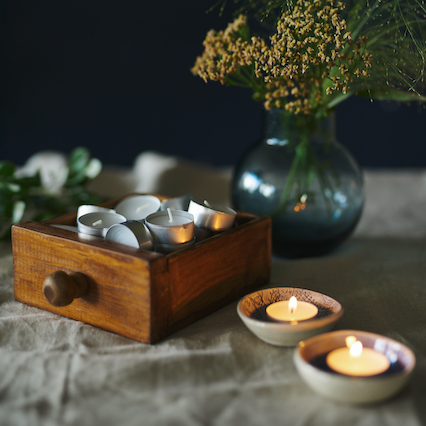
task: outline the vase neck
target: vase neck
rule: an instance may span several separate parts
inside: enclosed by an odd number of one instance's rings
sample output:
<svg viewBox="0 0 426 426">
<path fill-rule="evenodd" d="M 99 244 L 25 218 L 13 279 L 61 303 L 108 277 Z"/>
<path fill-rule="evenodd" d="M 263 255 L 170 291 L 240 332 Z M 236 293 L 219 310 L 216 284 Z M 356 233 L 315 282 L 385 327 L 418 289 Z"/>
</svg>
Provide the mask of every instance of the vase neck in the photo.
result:
<svg viewBox="0 0 426 426">
<path fill-rule="evenodd" d="M 317 119 L 311 116 L 289 114 L 284 111 L 276 110 L 265 111 L 264 122 L 264 130 L 263 135 L 266 140 L 271 140 L 276 139 L 282 141 L 289 140 L 295 143 L 301 142 L 304 138 L 312 142 L 325 142 L 328 140 L 334 140 L 335 136 L 335 117 L 334 113 L 329 113 L 325 118 Z"/>
</svg>

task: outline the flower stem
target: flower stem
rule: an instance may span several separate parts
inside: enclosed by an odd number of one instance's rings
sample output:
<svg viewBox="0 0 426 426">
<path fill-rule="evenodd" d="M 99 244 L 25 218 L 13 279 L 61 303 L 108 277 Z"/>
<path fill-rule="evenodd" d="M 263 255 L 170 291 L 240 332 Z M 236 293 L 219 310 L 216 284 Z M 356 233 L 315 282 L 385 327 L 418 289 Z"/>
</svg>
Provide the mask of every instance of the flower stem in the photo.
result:
<svg viewBox="0 0 426 426">
<path fill-rule="evenodd" d="M 271 215 L 272 219 L 276 217 L 285 210 L 292 187 L 295 181 L 296 174 L 299 166 L 303 159 L 306 153 L 306 148 L 304 142 L 300 142 L 297 146 L 295 150 L 295 156 L 292 163 L 286 182 L 284 189 L 281 196 L 279 206 Z"/>
</svg>

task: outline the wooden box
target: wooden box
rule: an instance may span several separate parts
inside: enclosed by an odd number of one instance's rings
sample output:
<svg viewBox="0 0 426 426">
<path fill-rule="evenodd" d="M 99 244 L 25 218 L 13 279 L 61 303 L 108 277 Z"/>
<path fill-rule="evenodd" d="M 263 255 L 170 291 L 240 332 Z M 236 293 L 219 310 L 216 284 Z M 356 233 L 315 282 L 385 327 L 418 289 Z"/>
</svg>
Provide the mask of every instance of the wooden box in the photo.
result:
<svg viewBox="0 0 426 426">
<path fill-rule="evenodd" d="M 192 246 L 167 255 L 134 248 L 99 238 L 53 227 L 49 224 L 76 225 L 76 212 L 41 223 L 25 222 L 12 227 L 15 296 L 16 300 L 66 317 L 81 321 L 144 343 L 153 343 L 226 305 L 268 282 L 270 274 L 271 252 L 271 218 L 238 213 L 236 227 L 196 243 Z M 89 284 L 86 294 L 76 299 L 68 306 L 54 307 L 47 302 L 42 291 L 43 282 L 47 276 L 57 270 L 67 272 L 80 271 L 88 277 Z M 113 208 L 120 199 L 114 199 L 102 205 Z"/>
</svg>

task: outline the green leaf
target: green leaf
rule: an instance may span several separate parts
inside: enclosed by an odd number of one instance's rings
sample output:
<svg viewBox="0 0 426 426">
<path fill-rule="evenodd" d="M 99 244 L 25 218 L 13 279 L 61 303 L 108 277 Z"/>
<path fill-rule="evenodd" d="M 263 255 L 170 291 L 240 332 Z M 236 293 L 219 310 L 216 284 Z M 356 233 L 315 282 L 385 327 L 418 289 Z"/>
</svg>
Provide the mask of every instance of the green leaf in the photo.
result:
<svg viewBox="0 0 426 426">
<path fill-rule="evenodd" d="M 329 110 L 335 107 L 340 103 L 344 101 L 354 94 L 350 91 L 345 94 L 341 93 L 339 93 L 333 96 L 327 104 L 327 109 L 329 109 Z"/>
<path fill-rule="evenodd" d="M 22 190 L 21 185 L 17 184 L 18 183 L 9 182 L 5 181 L 7 182 L 0 182 L 0 191 L 6 193 L 14 193 L 14 194 L 22 192 Z"/>
<path fill-rule="evenodd" d="M 8 161 L 1 161 L 0 164 L 0 177 L 12 177 L 15 171 L 15 166 L 12 162 Z"/>
<path fill-rule="evenodd" d="M 14 203 L 13 210 L 12 219 L 12 223 L 18 223 L 22 218 L 25 210 L 26 204 L 24 201 L 17 201 Z"/>
<path fill-rule="evenodd" d="M 87 178 L 85 170 L 85 168 L 76 172 L 72 174 L 71 175 L 71 172 L 66 182 L 66 187 L 73 187 L 80 184 L 84 183 Z"/>
<path fill-rule="evenodd" d="M 378 100 L 392 100 L 400 102 L 426 102 L 426 97 L 413 92 L 408 92 L 395 89 L 374 89 L 372 90 L 368 90 L 355 93 L 358 96 L 369 97 L 367 98 Z"/>
<path fill-rule="evenodd" d="M 94 158 L 92 159 L 91 159 L 85 171 L 85 175 L 90 179 L 94 178 L 99 174 L 102 169 L 102 164 L 100 160 L 95 158 Z"/>
<path fill-rule="evenodd" d="M 13 183 L 9 183 L 7 186 L 10 191 L 14 193 L 19 193 L 21 190 L 21 186 L 19 184 Z"/>
<path fill-rule="evenodd" d="M 73 150 L 70 155 L 68 160 L 68 164 L 70 169 L 70 173 L 78 173 L 85 169 L 88 163 L 90 158 L 90 154 L 88 150 L 87 149 L 82 147 L 78 147 Z"/>
</svg>

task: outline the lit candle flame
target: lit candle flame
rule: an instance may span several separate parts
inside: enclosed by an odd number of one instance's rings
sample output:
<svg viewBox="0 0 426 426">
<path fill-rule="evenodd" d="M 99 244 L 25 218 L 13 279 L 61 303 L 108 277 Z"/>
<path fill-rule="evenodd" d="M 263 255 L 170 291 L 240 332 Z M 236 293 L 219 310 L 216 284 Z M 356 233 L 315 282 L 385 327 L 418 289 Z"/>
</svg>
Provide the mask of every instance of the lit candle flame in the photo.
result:
<svg viewBox="0 0 426 426">
<path fill-rule="evenodd" d="M 363 348 L 363 346 L 361 342 L 360 341 L 356 341 L 356 342 L 352 344 L 349 350 L 351 356 L 356 357 L 360 356 L 362 352 Z"/>
<path fill-rule="evenodd" d="M 297 307 L 297 300 L 295 296 L 292 296 L 289 300 L 288 306 L 288 310 L 290 314 L 293 314 L 295 311 Z"/>
<path fill-rule="evenodd" d="M 351 348 L 351 347 L 357 340 L 355 336 L 351 335 L 345 338 L 345 341 L 347 348 Z"/>
</svg>

